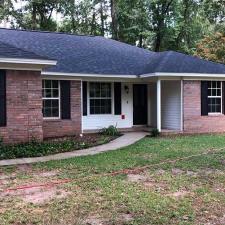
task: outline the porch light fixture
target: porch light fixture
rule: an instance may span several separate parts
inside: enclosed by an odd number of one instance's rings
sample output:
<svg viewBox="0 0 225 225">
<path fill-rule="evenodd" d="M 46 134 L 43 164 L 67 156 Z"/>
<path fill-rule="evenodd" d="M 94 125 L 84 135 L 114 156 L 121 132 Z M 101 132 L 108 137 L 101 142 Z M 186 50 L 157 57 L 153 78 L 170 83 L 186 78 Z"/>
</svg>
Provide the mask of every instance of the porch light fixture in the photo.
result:
<svg viewBox="0 0 225 225">
<path fill-rule="evenodd" d="M 129 88 L 126 84 L 124 87 L 124 88 L 127 94 L 129 93 Z"/>
</svg>

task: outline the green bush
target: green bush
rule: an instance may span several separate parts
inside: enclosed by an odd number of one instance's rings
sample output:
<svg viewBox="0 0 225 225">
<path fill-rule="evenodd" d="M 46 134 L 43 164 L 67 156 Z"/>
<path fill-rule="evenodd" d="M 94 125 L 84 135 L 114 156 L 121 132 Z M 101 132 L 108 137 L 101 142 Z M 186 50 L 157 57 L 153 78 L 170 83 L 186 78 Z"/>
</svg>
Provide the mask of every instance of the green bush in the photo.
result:
<svg viewBox="0 0 225 225">
<path fill-rule="evenodd" d="M 151 130 L 151 137 L 158 137 L 160 134 L 159 130 L 156 128 L 155 128 Z"/>
<path fill-rule="evenodd" d="M 49 141 L 40 142 L 33 140 L 31 142 L 27 143 L 11 145 L 4 145 L 0 138 L 0 160 L 5 159 L 23 158 L 26 157 L 36 157 L 48 155 L 65 152 L 82 149 L 106 143 L 110 141 L 111 137 L 108 136 L 106 137 L 102 135 L 97 135 L 94 139 L 90 136 L 84 137 L 82 138 L 70 137 L 62 139 L 48 140 Z"/>
<path fill-rule="evenodd" d="M 117 126 L 110 125 L 112 126 L 110 126 L 107 128 L 103 128 L 100 130 L 100 134 L 104 135 L 115 136 L 119 136 L 120 134 L 120 133 L 116 127 Z"/>
</svg>

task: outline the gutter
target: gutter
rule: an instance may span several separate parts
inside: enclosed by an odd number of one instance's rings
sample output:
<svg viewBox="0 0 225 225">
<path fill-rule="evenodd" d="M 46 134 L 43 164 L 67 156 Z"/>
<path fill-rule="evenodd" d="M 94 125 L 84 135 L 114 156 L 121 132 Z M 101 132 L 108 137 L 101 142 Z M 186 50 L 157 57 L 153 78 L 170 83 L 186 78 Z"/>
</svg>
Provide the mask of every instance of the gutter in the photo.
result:
<svg viewBox="0 0 225 225">
<path fill-rule="evenodd" d="M 57 61 L 56 60 L 34 59 L 18 58 L 0 58 L 0 63 L 20 64 L 24 64 L 39 65 L 53 66 L 57 64 Z"/>
</svg>

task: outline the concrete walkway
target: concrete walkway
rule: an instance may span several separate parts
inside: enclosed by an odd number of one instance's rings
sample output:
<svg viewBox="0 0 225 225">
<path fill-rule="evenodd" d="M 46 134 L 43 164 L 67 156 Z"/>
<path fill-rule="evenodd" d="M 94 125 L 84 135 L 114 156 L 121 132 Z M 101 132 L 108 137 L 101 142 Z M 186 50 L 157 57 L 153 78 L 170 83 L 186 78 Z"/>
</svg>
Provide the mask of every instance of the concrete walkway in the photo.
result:
<svg viewBox="0 0 225 225">
<path fill-rule="evenodd" d="M 65 159 L 82 156 L 93 155 L 98 154 L 103 152 L 115 150 L 133 144 L 146 136 L 149 133 L 143 132 L 127 132 L 129 133 L 124 133 L 124 135 L 106 144 L 93 147 L 86 149 L 73 151 L 71 152 L 61 153 L 53 155 L 45 156 L 41 157 L 25 158 L 18 159 L 0 160 L 0 166 L 7 166 L 12 165 L 27 164 L 41 162 L 45 162 L 53 160 L 60 160 Z"/>
</svg>

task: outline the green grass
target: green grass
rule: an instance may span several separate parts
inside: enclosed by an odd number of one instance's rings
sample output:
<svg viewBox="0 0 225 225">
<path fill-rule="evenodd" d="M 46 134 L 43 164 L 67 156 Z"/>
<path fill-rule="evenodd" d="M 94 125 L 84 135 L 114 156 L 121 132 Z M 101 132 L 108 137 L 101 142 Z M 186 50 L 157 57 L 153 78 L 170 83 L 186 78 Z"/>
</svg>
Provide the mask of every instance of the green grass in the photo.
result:
<svg viewBox="0 0 225 225">
<path fill-rule="evenodd" d="M 162 138 L 146 138 L 131 146 L 116 151 L 112 151 L 93 156 L 80 157 L 71 159 L 35 164 L 25 170 L 17 167 L 2 167 L 2 173 L 6 175 L 14 175 L 15 179 L 9 179 L 7 184 L 1 188 L 12 187 L 33 183 L 42 183 L 69 178 L 72 182 L 58 186 L 59 191 L 68 191 L 69 195 L 61 199 L 55 198 L 42 204 L 35 204 L 24 202 L 21 195 L 0 197 L 0 220 L 2 225 L 15 224 L 40 224 L 50 225 L 67 224 L 72 225 L 98 223 L 113 225 L 131 224 L 135 225 L 150 224 L 225 224 L 224 218 L 225 204 L 225 148 L 225 135 L 201 135 L 193 136 Z M 143 166 L 150 166 L 142 172 L 135 172 L 129 175 L 123 174 L 112 176 L 105 174 L 115 171 L 126 169 L 134 169 Z M 215 154 L 202 155 L 171 163 L 157 164 L 169 159 L 174 160 L 183 157 L 204 153 L 209 150 L 221 150 Z M 47 171 L 55 171 L 56 175 L 49 177 L 36 176 Z M 136 176 L 140 180 L 132 181 Z M 90 175 L 88 180 L 82 179 Z"/>
</svg>

